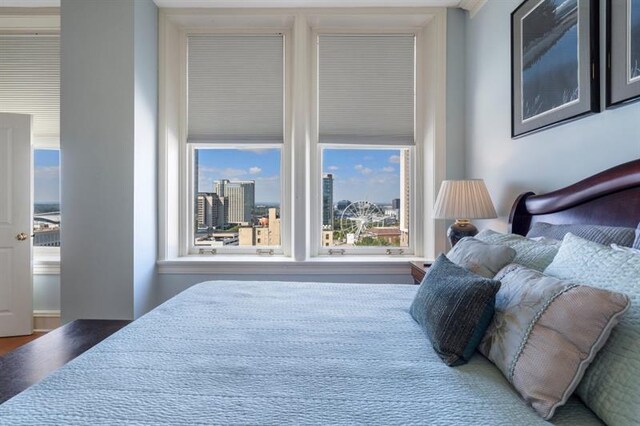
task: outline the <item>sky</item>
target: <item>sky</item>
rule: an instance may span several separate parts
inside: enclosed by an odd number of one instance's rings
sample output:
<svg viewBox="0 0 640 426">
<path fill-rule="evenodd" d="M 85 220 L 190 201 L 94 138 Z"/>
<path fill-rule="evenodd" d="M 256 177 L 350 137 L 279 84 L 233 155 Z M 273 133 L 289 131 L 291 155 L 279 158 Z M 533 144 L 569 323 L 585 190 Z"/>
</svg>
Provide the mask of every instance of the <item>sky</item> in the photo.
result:
<svg viewBox="0 0 640 426">
<path fill-rule="evenodd" d="M 399 176 L 400 149 L 324 149 L 323 154 L 323 173 L 331 173 L 334 177 L 334 202 L 344 199 L 355 201 L 363 200 L 386 204 L 391 204 L 391 200 L 400 197 Z M 213 181 L 221 179 L 238 180 L 256 180 L 256 203 L 280 203 L 281 197 L 280 162 L 280 148 L 263 148 L 259 149 L 199 149 L 198 192 L 213 192 Z"/>
<path fill-rule="evenodd" d="M 400 149 L 323 149 L 323 173 L 331 173 L 334 177 L 334 202 L 345 199 L 352 201 L 363 200 L 386 204 L 390 204 L 392 199 L 400 197 L 399 170 Z M 199 191 L 210 193 L 213 189 L 213 181 L 220 179 L 256 181 L 256 203 L 279 203 L 281 191 L 280 178 L 280 148 L 263 149 L 199 149 Z M 41 150 L 34 150 L 35 177 L 34 182 L 34 199 L 36 203 L 59 202 L 59 167 L 60 155 L 58 150 Z"/>
<path fill-rule="evenodd" d="M 60 195 L 60 150 L 38 149 L 34 151 L 34 203 L 59 203 Z"/>
<path fill-rule="evenodd" d="M 323 149 L 323 173 L 332 173 L 334 180 L 334 204 L 340 200 L 359 201 L 368 201 L 384 205 L 391 204 L 391 199 L 400 198 L 400 173 L 399 169 L 400 149 Z"/>
</svg>

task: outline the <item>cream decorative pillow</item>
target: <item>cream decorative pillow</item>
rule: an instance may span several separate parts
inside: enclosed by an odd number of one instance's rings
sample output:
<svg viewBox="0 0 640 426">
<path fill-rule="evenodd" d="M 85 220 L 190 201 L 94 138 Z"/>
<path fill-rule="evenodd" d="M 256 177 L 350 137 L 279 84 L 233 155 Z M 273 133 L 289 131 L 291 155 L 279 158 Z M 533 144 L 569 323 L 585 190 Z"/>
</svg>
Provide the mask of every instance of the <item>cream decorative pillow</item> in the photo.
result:
<svg viewBox="0 0 640 426">
<path fill-rule="evenodd" d="M 629 300 L 626 295 L 557 279 L 516 264 L 506 266 L 494 278 L 501 281 L 502 285 L 496 297 L 495 315 L 479 347 L 480 352 L 495 364 L 525 400 L 546 420 L 550 419 L 558 407 L 564 405 L 578 385 L 586 369 L 605 342 L 619 318 L 629 308 Z"/>
<path fill-rule="evenodd" d="M 471 237 L 462 238 L 445 256 L 454 263 L 472 272 L 487 278 L 493 278 L 500 269 L 512 262 L 516 255 L 516 251 L 508 246 L 488 244 Z"/>
</svg>

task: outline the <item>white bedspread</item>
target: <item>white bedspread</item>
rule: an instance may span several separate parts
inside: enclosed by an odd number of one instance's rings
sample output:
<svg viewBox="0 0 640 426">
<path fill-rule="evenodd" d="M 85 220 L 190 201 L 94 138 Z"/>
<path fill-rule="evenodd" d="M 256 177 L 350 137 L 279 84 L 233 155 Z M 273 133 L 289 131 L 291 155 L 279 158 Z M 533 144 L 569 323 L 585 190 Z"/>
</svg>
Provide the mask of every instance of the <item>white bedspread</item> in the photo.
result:
<svg viewBox="0 0 640 426">
<path fill-rule="evenodd" d="M 206 282 L 191 288 L 142 317 L 22 393 L 0 406 L 0 425 L 124 425 L 277 424 L 326 424 L 534 425 L 546 423 L 525 405 L 494 366 L 478 353 L 467 366 L 449 368 L 438 359 L 418 325 L 409 316 L 408 309 L 417 287 L 405 285 L 245 282 Z M 574 399 L 553 418 L 556 424 L 585 426 L 600 423 L 594 415 Z"/>
</svg>

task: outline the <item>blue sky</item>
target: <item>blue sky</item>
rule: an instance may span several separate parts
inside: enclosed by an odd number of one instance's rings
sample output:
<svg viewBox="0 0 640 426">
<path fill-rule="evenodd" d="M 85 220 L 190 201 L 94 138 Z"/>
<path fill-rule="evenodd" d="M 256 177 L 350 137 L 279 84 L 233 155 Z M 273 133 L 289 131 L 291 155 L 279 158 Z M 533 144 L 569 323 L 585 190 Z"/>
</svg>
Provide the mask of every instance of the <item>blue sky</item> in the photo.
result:
<svg viewBox="0 0 640 426">
<path fill-rule="evenodd" d="M 399 169 L 400 149 L 323 149 L 323 173 L 332 173 L 334 178 L 334 202 L 345 199 L 353 202 L 362 200 L 385 204 L 391 204 L 391 199 L 400 198 L 400 173 Z"/>
<path fill-rule="evenodd" d="M 344 199 L 353 201 L 366 200 L 390 205 L 392 198 L 400 198 L 399 173 L 400 149 L 324 149 L 323 154 L 323 173 L 332 173 L 334 177 L 334 202 Z M 199 162 L 198 191 L 209 192 L 213 190 L 213 182 L 220 179 L 241 180 L 256 180 L 256 202 L 280 202 L 280 150 L 275 148 L 241 150 L 237 149 L 199 149 Z"/>
<path fill-rule="evenodd" d="M 59 202 L 60 194 L 60 150 L 53 150 L 39 149 L 34 151 L 34 202 L 39 203 L 48 203 Z"/>
<path fill-rule="evenodd" d="M 222 179 L 237 180 L 256 180 L 256 190 L 255 194 L 257 203 L 266 202 L 280 203 L 280 148 L 259 148 L 257 149 L 199 149 L 199 168 L 198 191 L 203 192 L 213 192 L 213 181 Z"/>
</svg>

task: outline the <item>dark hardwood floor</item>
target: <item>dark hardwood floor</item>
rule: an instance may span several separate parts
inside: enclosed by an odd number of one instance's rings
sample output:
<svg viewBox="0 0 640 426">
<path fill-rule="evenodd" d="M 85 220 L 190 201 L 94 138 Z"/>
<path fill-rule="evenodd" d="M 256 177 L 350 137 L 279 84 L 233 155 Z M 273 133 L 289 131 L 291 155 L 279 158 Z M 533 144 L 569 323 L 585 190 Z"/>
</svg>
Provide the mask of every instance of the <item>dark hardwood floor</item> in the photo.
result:
<svg viewBox="0 0 640 426">
<path fill-rule="evenodd" d="M 0 404 L 39 381 L 47 375 L 81 354 L 131 322 L 126 320 L 76 320 L 52 331 L 7 353 L 0 357 Z"/>
<path fill-rule="evenodd" d="M 35 332 L 31 335 L 26 336 L 8 337 L 4 337 L 0 338 L 0 356 L 4 355 L 9 352 L 44 335 L 44 332 Z"/>
</svg>

